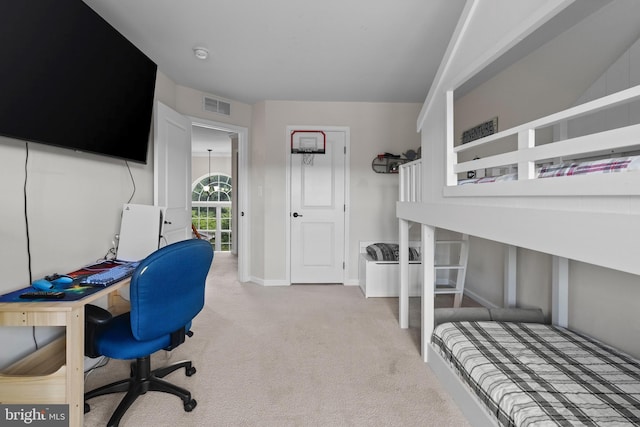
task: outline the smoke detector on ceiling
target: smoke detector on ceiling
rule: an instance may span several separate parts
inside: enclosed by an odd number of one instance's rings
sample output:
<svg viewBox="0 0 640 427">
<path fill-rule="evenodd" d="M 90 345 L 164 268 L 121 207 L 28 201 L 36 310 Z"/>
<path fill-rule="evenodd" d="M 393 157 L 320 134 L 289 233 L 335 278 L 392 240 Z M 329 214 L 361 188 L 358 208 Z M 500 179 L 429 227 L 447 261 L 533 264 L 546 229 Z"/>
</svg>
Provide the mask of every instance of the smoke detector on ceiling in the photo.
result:
<svg viewBox="0 0 640 427">
<path fill-rule="evenodd" d="M 208 50 L 206 48 L 202 47 L 194 47 L 193 50 L 194 54 L 198 59 L 203 60 L 207 59 L 209 54 Z"/>
</svg>

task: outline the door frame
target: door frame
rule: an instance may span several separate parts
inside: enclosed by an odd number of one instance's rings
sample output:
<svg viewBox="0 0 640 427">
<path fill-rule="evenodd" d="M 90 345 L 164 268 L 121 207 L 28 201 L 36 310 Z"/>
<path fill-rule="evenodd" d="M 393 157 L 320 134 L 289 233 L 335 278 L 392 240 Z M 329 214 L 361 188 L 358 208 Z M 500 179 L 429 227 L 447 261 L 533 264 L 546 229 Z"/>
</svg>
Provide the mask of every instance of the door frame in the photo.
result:
<svg viewBox="0 0 640 427">
<path fill-rule="evenodd" d="M 347 283 L 350 263 L 349 251 L 350 241 L 350 228 L 349 224 L 350 212 L 350 127 L 346 126 L 293 125 L 288 125 L 285 130 L 286 156 L 286 185 L 285 230 L 285 237 L 286 283 L 291 286 L 291 178 L 291 151 L 288 147 L 292 130 L 310 129 L 328 132 L 345 132 L 345 150 L 346 148 L 344 167 L 344 201 L 345 205 L 344 220 L 344 266 L 342 278 L 343 285 Z"/>
<path fill-rule="evenodd" d="M 190 116 L 186 116 L 191 120 L 191 125 L 231 132 L 238 134 L 238 168 L 237 172 L 238 176 L 236 181 L 233 185 L 238 188 L 237 207 L 238 213 L 237 220 L 238 224 L 234 233 L 238 233 L 237 239 L 238 245 L 238 281 L 245 282 L 249 281 L 250 252 L 249 246 L 251 239 L 250 220 L 248 222 L 250 206 L 249 190 L 250 186 L 250 179 L 248 159 L 249 148 L 248 143 L 248 128 L 240 126 Z"/>
</svg>

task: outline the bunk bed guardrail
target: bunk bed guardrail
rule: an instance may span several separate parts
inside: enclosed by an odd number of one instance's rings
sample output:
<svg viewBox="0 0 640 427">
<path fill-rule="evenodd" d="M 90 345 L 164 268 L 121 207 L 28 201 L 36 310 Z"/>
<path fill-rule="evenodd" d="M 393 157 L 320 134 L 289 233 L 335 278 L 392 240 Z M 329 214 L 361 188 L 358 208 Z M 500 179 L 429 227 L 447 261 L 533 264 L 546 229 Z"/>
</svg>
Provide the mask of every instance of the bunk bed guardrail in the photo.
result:
<svg viewBox="0 0 640 427">
<path fill-rule="evenodd" d="M 421 190 L 422 176 L 422 159 L 417 160 L 400 165 L 399 172 L 400 183 L 399 196 L 401 202 L 421 202 L 422 198 Z"/>
<path fill-rule="evenodd" d="M 551 183 L 541 180 L 540 165 L 557 165 L 565 159 L 586 159 L 605 155 L 612 152 L 621 153 L 638 151 L 640 144 L 640 123 L 573 138 L 566 138 L 566 127 L 569 120 L 592 114 L 640 99 L 640 84 L 633 87 L 500 132 L 465 144 L 453 147 L 454 141 L 447 141 L 450 146 L 447 152 L 447 170 L 451 171 L 446 178 L 443 196 L 550 195 L 580 194 L 585 195 L 640 195 L 640 186 L 636 185 L 639 181 L 620 178 L 619 174 L 611 174 L 583 177 L 602 184 L 571 183 L 571 177 L 567 178 L 563 184 Z M 487 170 L 518 170 L 506 179 L 497 179 L 489 176 L 484 182 L 500 182 L 501 185 L 478 186 L 460 185 L 458 177 L 468 171 Z M 518 142 L 513 150 L 472 160 L 459 162 L 459 155 L 466 152 L 471 153 L 477 148 L 500 142 L 515 140 Z M 536 131 L 556 125 L 559 130 L 560 140 L 536 145 Z M 410 197 L 406 201 L 410 201 L 411 192 L 420 184 L 407 184 L 401 179 L 401 183 L 406 190 L 401 191 L 401 197 Z M 406 175 L 415 175 L 411 172 L 400 170 Z M 409 163 L 404 167 L 412 167 Z"/>
</svg>

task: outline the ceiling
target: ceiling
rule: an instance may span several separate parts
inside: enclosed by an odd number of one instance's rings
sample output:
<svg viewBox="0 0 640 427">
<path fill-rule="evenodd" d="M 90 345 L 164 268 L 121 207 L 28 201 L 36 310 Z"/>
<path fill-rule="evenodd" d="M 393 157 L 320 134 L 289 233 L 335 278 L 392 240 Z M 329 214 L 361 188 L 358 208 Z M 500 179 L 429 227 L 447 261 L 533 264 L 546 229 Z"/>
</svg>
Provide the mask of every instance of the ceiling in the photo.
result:
<svg viewBox="0 0 640 427">
<path fill-rule="evenodd" d="M 229 99 L 251 104 L 264 100 L 336 101 L 371 102 L 423 102 L 434 77 L 463 6 L 464 0 L 324 0 L 311 1 L 291 0 L 190 0 L 186 2 L 171 0 L 83 0 L 92 8 L 157 63 L 160 71 L 178 84 Z M 203 47 L 209 50 L 209 58 L 203 61 L 195 58 L 193 47 Z"/>
</svg>

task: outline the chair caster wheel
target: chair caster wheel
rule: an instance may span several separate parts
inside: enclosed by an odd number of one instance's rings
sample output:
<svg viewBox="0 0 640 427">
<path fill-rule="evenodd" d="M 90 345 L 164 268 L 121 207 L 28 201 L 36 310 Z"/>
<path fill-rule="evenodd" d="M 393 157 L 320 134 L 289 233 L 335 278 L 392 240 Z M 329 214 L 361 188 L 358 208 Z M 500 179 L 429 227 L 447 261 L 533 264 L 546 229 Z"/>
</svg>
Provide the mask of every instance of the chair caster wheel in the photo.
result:
<svg viewBox="0 0 640 427">
<path fill-rule="evenodd" d="M 195 374 L 196 373 L 196 369 L 195 367 L 185 368 L 186 376 L 190 376 L 189 377 Z"/>
<path fill-rule="evenodd" d="M 184 408 L 185 412 L 191 412 L 197 405 L 197 401 L 194 399 L 193 399 L 188 402 L 184 404 Z"/>
<path fill-rule="evenodd" d="M 85 414 L 89 412 L 90 412 L 90 406 L 89 404 L 85 402 L 84 405 L 84 412 Z"/>
</svg>

